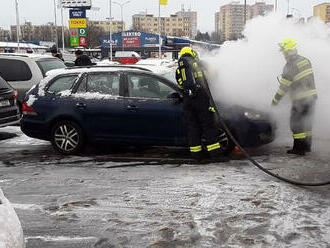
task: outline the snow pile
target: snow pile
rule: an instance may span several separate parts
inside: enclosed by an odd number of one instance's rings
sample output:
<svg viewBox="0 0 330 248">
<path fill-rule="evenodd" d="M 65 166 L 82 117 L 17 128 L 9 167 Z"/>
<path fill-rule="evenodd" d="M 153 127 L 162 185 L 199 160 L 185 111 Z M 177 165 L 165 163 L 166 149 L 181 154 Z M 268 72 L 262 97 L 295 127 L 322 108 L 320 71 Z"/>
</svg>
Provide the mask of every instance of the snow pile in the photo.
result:
<svg viewBox="0 0 330 248">
<path fill-rule="evenodd" d="M 298 41 L 298 53 L 310 59 L 314 70 L 315 80 L 318 93 L 319 96 L 314 127 L 314 135 L 323 138 L 330 139 L 330 132 L 328 128 L 330 125 L 330 117 L 326 108 L 330 103 L 330 86 L 329 82 L 330 76 L 329 64 L 330 52 L 330 27 L 318 20 L 303 24 L 298 24 L 296 19 L 288 19 L 280 15 L 272 14 L 268 16 L 255 18 L 249 21 L 244 32 L 246 38 L 242 40 L 226 42 L 222 46 L 216 56 L 211 56 L 207 58 L 211 69 L 212 86 L 214 96 L 219 99 L 225 100 L 232 104 L 239 104 L 277 113 L 278 124 L 283 125 L 285 122 L 285 130 L 288 130 L 290 102 L 287 96 L 278 107 L 271 109 L 270 105 L 273 97 L 278 89 L 278 83 L 276 77 L 281 75 L 284 66 L 286 62 L 283 56 L 279 51 L 278 43 L 287 38 L 292 38 Z"/>
<path fill-rule="evenodd" d="M 13 207 L 12 207 L 10 203 L 5 197 L 3 194 L 2 190 L 0 188 L 0 248 L 21 248 L 25 247 L 22 227 Z"/>
</svg>

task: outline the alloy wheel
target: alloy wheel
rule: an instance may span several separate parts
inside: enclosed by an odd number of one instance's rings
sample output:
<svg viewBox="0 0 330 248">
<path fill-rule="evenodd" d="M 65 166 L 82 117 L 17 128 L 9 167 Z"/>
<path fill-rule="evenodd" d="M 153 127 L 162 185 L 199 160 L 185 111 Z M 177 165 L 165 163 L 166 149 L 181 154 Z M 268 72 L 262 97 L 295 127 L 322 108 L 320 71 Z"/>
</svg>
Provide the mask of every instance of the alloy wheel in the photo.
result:
<svg viewBox="0 0 330 248">
<path fill-rule="evenodd" d="M 56 127 L 54 134 L 54 140 L 55 144 L 59 150 L 66 152 L 64 153 L 69 153 L 76 149 L 79 145 L 80 139 L 79 131 L 72 125 L 68 123 L 64 123 Z"/>
</svg>

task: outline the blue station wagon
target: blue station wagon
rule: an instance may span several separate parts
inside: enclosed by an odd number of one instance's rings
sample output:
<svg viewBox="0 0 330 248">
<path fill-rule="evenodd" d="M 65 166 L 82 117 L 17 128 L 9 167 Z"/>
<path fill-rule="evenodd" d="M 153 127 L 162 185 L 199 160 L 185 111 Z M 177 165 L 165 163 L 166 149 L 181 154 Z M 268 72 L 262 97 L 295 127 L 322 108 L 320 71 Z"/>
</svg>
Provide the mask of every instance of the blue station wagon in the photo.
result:
<svg viewBox="0 0 330 248">
<path fill-rule="evenodd" d="M 175 83 L 165 77 L 158 75 L 144 68 L 121 66 L 111 66 L 104 68 L 98 67 L 65 69 L 55 71 L 41 82 L 28 92 L 22 107 L 23 117 L 21 121 L 21 128 L 24 133 L 31 137 L 50 141 L 55 149 L 64 154 L 74 154 L 79 152 L 85 143 L 104 143 L 114 145 L 187 146 L 186 134 L 183 121 L 182 99 Z M 271 142 L 274 137 L 274 127 L 270 117 L 266 114 L 235 106 L 227 106 L 219 104 L 220 113 L 242 146 L 246 147 L 257 146 Z M 219 135 L 221 144 L 227 153 L 232 152 L 234 144 L 221 129 L 219 125 Z"/>
</svg>

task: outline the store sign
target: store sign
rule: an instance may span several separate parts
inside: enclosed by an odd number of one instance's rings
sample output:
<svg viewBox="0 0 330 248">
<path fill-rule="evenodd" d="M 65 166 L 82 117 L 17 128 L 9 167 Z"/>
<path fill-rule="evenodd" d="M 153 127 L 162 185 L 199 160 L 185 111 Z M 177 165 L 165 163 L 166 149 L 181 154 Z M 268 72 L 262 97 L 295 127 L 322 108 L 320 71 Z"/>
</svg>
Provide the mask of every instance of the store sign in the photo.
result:
<svg viewBox="0 0 330 248">
<path fill-rule="evenodd" d="M 71 19 L 80 18 L 86 18 L 86 10 L 84 9 L 71 9 L 69 10 L 70 16 Z"/>
<path fill-rule="evenodd" d="M 74 37 L 78 36 L 78 29 L 70 29 L 70 36 L 73 36 Z"/>
<path fill-rule="evenodd" d="M 86 47 L 87 47 L 88 44 L 87 37 L 79 37 L 79 46 Z"/>
<path fill-rule="evenodd" d="M 137 37 L 135 36 L 140 37 L 141 36 L 141 32 L 133 32 L 127 31 L 129 32 L 123 32 L 122 35 L 124 37 Z"/>
<path fill-rule="evenodd" d="M 79 46 L 79 37 L 70 37 L 70 43 L 71 47 L 75 47 Z"/>
<path fill-rule="evenodd" d="M 140 37 L 123 37 L 123 46 L 126 47 L 140 47 Z"/>
<path fill-rule="evenodd" d="M 66 8 L 85 8 L 90 9 L 92 5 L 92 0 L 59 0 L 63 7 Z"/>
<path fill-rule="evenodd" d="M 85 29 L 78 29 L 78 33 L 79 37 L 87 36 L 87 30 Z"/>
<path fill-rule="evenodd" d="M 70 29 L 81 28 L 85 28 L 87 27 L 87 23 L 86 19 L 82 18 L 77 18 L 79 19 L 70 19 L 69 21 L 69 25 Z"/>
</svg>

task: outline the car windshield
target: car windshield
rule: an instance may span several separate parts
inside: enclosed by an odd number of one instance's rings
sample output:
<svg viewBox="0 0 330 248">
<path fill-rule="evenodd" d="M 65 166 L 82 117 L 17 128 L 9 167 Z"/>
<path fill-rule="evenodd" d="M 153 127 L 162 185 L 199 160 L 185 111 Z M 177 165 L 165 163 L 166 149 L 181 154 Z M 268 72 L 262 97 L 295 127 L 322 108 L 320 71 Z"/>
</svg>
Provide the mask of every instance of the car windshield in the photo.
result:
<svg viewBox="0 0 330 248">
<path fill-rule="evenodd" d="M 43 60 L 37 61 L 37 63 L 42 72 L 44 77 L 45 77 L 46 73 L 51 70 L 56 69 L 61 69 L 66 67 L 64 63 L 61 60 L 57 59 L 49 59 L 47 60 Z"/>
</svg>

